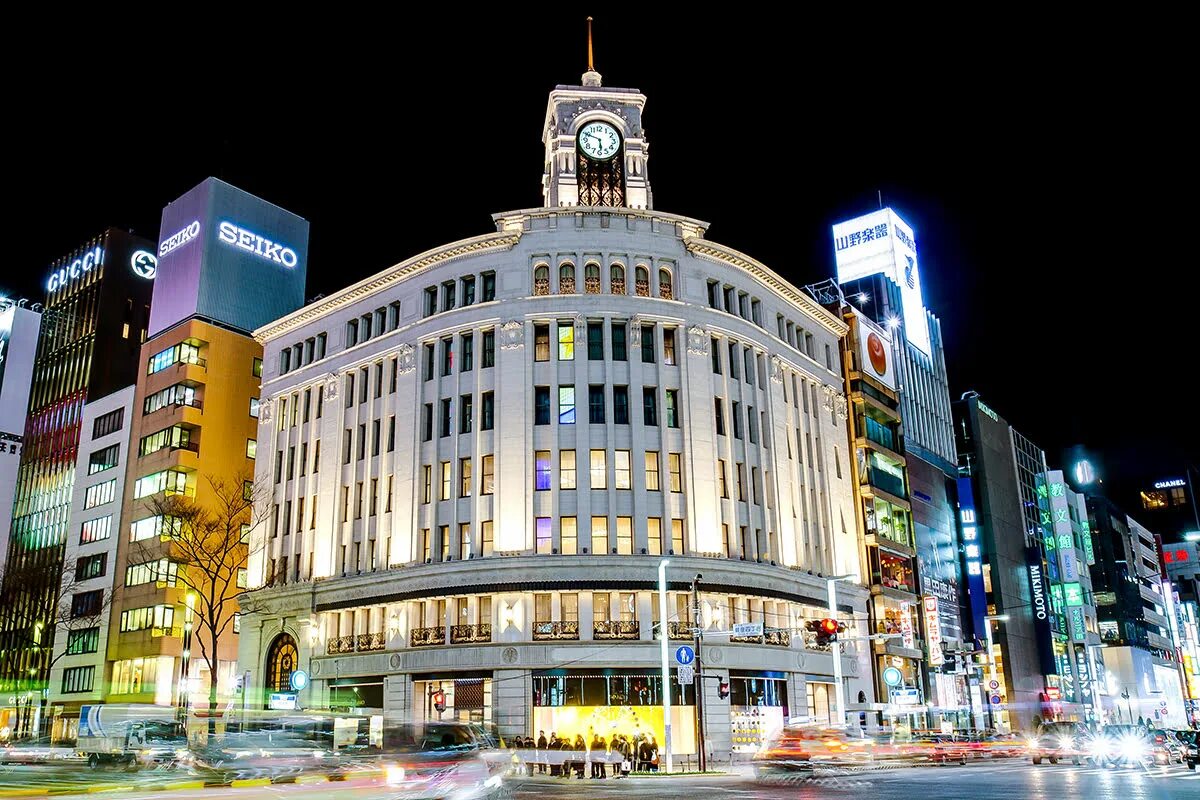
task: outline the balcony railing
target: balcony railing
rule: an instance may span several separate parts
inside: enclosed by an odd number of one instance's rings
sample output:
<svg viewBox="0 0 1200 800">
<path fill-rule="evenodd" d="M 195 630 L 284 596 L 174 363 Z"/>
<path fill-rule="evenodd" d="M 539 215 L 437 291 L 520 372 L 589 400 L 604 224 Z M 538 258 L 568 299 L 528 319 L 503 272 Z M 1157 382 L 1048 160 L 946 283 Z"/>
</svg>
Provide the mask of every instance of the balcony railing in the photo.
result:
<svg viewBox="0 0 1200 800">
<path fill-rule="evenodd" d="M 585 292 L 589 294 L 597 294 L 601 293 L 601 281 L 599 277 L 587 277 L 585 280 Z"/>
<path fill-rule="evenodd" d="M 575 621 L 541 621 L 534 624 L 533 635 L 533 640 L 579 640 L 579 623 Z"/>
<path fill-rule="evenodd" d="M 817 635 L 815 631 L 804 630 L 801 633 L 803 649 L 822 652 L 830 652 L 832 649 L 832 644 L 819 645 L 816 640 Z"/>
<path fill-rule="evenodd" d="M 637 296 L 649 297 L 650 295 L 649 281 L 637 280 L 635 283 L 635 292 Z"/>
<path fill-rule="evenodd" d="M 663 299 L 673 299 L 673 294 L 672 285 L 669 283 L 660 283 L 660 297 Z"/>
<path fill-rule="evenodd" d="M 534 294 L 537 296 L 544 296 L 550 294 L 550 284 L 548 278 L 537 278 L 534 282 Z"/>
<path fill-rule="evenodd" d="M 560 277 L 559 282 L 559 294 L 574 294 L 576 290 L 575 285 L 575 279 L 572 277 Z"/>
<path fill-rule="evenodd" d="M 626 283 L 624 279 L 612 279 L 610 282 L 610 290 L 612 294 L 617 294 L 622 295 L 626 294 Z"/>
<path fill-rule="evenodd" d="M 882 424 L 869 417 L 865 417 L 865 423 L 864 427 L 866 438 L 871 441 L 893 451 L 897 451 L 896 438 L 894 432 Z"/>
<path fill-rule="evenodd" d="M 194 453 L 198 453 L 200 445 L 198 441 L 188 441 L 170 445 L 170 451 L 186 450 Z"/>
<path fill-rule="evenodd" d="M 489 622 L 480 624 L 452 625 L 450 631 L 450 640 L 452 644 L 484 643 L 492 641 L 492 626 Z"/>
<path fill-rule="evenodd" d="M 410 645 L 414 647 L 444 645 L 446 640 L 446 629 L 443 625 L 435 627 L 413 628 L 410 635 Z"/>
<path fill-rule="evenodd" d="M 791 643 L 791 632 L 786 629 L 764 629 L 764 636 L 730 636 L 730 643 L 739 643 L 762 644 L 776 646 L 789 647 Z"/>
<path fill-rule="evenodd" d="M 693 627 L 690 623 L 677 621 L 668 621 L 667 625 L 667 629 L 669 640 L 690 640 L 694 638 Z M 657 624 L 654 629 L 654 640 L 660 639 L 660 628 Z"/>
<path fill-rule="evenodd" d="M 640 627 L 637 620 L 622 620 L 618 621 L 607 620 L 594 622 L 593 638 L 597 640 L 608 640 L 612 639 L 629 640 L 636 640 L 640 638 Z"/>
<path fill-rule="evenodd" d="M 356 649 L 361 652 L 367 652 L 384 650 L 386 645 L 386 640 L 385 635 L 380 631 L 375 633 L 369 633 L 359 634 L 356 639 Z"/>
<path fill-rule="evenodd" d="M 327 643 L 327 654 L 331 655 L 338 654 L 350 653 L 354 651 L 354 635 L 343 636 L 330 638 Z"/>
<path fill-rule="evenodd" d="M 869 468 L 868 473 L 868 478 L 871 485 L 891 494 L 901 498 L 907 498 L 903 479 L 899 478 L 881 470 L 874 468 Z"/>
</svg>

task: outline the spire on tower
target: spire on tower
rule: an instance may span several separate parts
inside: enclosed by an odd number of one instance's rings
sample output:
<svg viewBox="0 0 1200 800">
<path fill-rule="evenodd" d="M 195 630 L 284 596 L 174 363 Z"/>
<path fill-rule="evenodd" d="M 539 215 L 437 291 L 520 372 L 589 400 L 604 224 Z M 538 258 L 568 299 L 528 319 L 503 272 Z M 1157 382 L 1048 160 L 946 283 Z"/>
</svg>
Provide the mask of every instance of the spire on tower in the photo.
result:
<svg viewBox="0 0 1200 800">
<path fill-rule="evenodd" d="M 590 15 L 587 19 L 588 40 L 587 51 L 588 70 L 582 75 L 582 86 L 597 87 L 601 86 L 601 75 L 594 68 L 593 40 L 592 33 L 592 23 L 593 19 Z"/>
</svg>

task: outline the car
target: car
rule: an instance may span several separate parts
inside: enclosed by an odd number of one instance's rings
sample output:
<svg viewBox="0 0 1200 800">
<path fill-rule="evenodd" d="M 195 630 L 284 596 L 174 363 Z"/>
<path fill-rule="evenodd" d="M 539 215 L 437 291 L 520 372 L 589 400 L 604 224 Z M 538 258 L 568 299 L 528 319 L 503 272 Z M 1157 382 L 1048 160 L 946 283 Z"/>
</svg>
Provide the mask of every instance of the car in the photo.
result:
<svg viewBox="0 0 1200 800">
<path fill-rule="evenodd" d="M 1037 732 L 1028 740 L 1027 747 L 1032 763 L 1036 765 L 1045 760 L 1052 764 L 1068 760 L 1077 765 L 1087 757 L 1083 746 L 1086 730 L 1076 723 L 1048 722 L 1039 725 Z"/>
<path fill-rule="evenodd" d="M 455 800 L 498 800 L 510 796 L 504 773 L 507 767 L 505 760 L 496 757 L 499 738 L 477 724 L 450 722 L 394 722 L 385 720 L 381 740 L 377 741 L 378 757 L 375 763 L 382 768 L 389 800 L 406 800 L 430 797 L 443 797 Z"/>
<path fill-rule="evenodd" d="M 1200 734 L 1194 730 L 1178 730 L 1174 732 L 1176 737 L 1182 746 L 1185 763 L 1189 769 L 1195 770 L 1200 759 Z"/>
<path fill-rule="evenodd" d="M 789 777 L 811 775 L 817 767 L 865 762 L 873 759 L 874 741 L 862 736 L 853 736 L 840 729 L 803 725 L 786 725 L 770 738 L 753 758 L 755 777 L 760 780 L 770 780 Z"/>
<path fill-rule="evenodd" d="M 1091 737 L 1087 745 L 1090 760 L 1095 764 L 1112 768 L 1168 765 L 1176 758 L 1165 736 L 1157 736 L 1143 726 L 1129 725 L 1109 725 Z"/>
<path fill-rule="evenodd" d="M 1183 765 L 1186 761 L 1184 752 L 1185 747 L 1175 735 L 1173 731 L 1161 729 L 1151 729 L 1148 733 L 1152 740 L 1155 748 L 1166 750 L 1168 763 L 1177 763 Z"/>
</svg>

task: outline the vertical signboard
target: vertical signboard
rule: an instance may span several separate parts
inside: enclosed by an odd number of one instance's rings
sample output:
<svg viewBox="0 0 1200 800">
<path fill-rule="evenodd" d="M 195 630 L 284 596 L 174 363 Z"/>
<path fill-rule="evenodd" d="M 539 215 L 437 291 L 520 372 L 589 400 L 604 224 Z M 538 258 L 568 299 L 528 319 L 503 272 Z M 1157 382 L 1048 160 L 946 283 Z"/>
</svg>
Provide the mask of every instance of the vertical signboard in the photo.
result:
<svg viewBox="0 0 1200 800">
<path fill-rule="evenodd" d="M 982 572 L 982 538 L 975 509 L 972 484 L 970 477 L 961 477 L 957 479 L 960 534 L 963 545 L 963 555 L 969 606 L 973 624 L 973 630 L 976 635 L 982 637 L 986 629 L 984 618 L 987 613 L 987 605 Z"/>
<path fill-rule="evenodd" d="M 902 601 L 901 606 L 900 631 L 902 635 L 902 646 L 908 649 L 915 649 L 915 640 L 911 616 L 911 604 Z"/>
<path fill-rule="evenodd" d="M 940 666 L 944 660 L 941 644 L 941 632 L 939 614 L 938 598 L 930 594 L 922 598 L 923 613 L 925 629 L 925 637 L 928 647 L 928 663 L 932 666 Z"/>
<path fill-rule="evenodd" d="M 1025 547 L 1026 569 L 1030 590 L 1031 608 L 1042 672 L 1045 676 L 1058 674 L 1058 667 L 1053 649 L 1051 618 L 1053 613 L 1048 584 L 1040 548 L 1036 546 Z"/>
</svg>

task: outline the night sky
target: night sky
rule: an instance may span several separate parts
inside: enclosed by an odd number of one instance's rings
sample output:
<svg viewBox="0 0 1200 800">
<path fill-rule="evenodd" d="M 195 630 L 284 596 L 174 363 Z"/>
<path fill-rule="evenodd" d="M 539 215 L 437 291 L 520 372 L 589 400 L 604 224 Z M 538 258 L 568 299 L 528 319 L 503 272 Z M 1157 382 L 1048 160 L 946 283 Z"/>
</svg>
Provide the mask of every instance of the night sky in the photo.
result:
<svg viewBox="0 0 1200 800">
<path fill-rule="evenodd" d="M 440 21 L 418 15 L 291 28 L 273 18 L 201 22 L 150 32 L 89 31 L 87 39 L 54 41 L 59 77 L 11 71 L 8 194 L 20 207 L 0 290 L 40 300 L 48 264 L 109 224 L 156 238 L 162 206 L 211 174 L 308 218 L 312 224 L 308 294 L 329 293 L 426 249 L 491 229 L 490 213 L 540 205 L 541 129 L 548 91 L 556 84 L 576 84 L 586 66 L 584 16 L 596 14 L 596 64 L 607 86 L 636 87 L 648 96 L 645 120 L 655 209 L 710 221 L 709 238 L 751 254 L 800 286 L 833 276 L 830 223 L 878 208 L 877 192 L 916 229 L 927 305 L 942 319 L 953 400 L 970 388 L 1058 463 L 1061 448 L 1083 442 L 1101 455 L 1106 483 L 1126 491 L 1137 480 L 1179 476 L 1186 460 L 1200 467 L 1200 436 L 1187 420 L 1198 340 L 1191 308 L 1199 289 L 1196 254 L 1194 128 L 1181 120 L 1195 90 L 1181 86 L 1183 52 L 1164 44 L 1145 59 L 1045 20 L 1008 32 L 1003 21 L 969 23 L 974 34 L 950 42 L 948 19 L 927 26 L 868 8 L 846 19 L 729 18 L 606 12 L 601 8 L 467 19 L 465 7 Z"/>
</svg>

